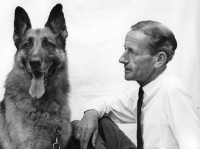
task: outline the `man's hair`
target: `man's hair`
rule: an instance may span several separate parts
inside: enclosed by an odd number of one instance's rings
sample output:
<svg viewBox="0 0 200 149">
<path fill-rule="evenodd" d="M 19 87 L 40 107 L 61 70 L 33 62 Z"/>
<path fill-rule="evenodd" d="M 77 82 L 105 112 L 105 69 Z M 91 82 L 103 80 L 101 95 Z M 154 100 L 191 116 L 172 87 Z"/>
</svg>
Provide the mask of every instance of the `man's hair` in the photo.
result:
<svg viewBox="0 0 200 149">
<path fill-rule="evenodd" d="M 153 55 L 155 55 L 162 51 L 163 52 L 165 52 L 167 56 L 166 64 L 172 59 L 174 54 L 177 47 L 177 42 L 174 35 L 171 30 L 170 30 L 162 24 L 158 22 L 149 20 L 150 21 L 142 21 L 132 26 L 131 25 L 131 30 L 134 31 L 141 31 L 146 35 L 149 37 L 150 54 Z"/>
</svg>

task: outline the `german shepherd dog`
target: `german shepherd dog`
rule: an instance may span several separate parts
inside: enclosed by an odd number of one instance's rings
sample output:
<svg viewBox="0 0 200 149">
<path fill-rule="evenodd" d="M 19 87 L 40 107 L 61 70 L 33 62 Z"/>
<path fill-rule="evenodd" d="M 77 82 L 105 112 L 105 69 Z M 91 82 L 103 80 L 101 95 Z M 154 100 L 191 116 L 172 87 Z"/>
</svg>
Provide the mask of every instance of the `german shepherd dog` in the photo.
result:
<svg viewBox="0 0 200 149">
<path fill-rule="evenodd" d="M 15 11 L 14 29 L 14 33 L 13 37 L 15 45 L 17 49 L 15 56 L 13 69 L 11 71 L 8 75 L 5 84 L 5 93 L 4 98 L 0 105 L 0 148 L 5 149 L 65 149 L 71 134 L 70 115 L 70 111 L 68 103 L 69 86 L 67 70 L 67 59 L 65 47 L 65 42 L 68 35 L 67 29 L 65 24 L 65 20 L 61 4 L 57 4 L 51 11 L 45 27 L 41 29 L 32 29 L 30 20 L 25 10 L 18 6 Z"/>
</svg>

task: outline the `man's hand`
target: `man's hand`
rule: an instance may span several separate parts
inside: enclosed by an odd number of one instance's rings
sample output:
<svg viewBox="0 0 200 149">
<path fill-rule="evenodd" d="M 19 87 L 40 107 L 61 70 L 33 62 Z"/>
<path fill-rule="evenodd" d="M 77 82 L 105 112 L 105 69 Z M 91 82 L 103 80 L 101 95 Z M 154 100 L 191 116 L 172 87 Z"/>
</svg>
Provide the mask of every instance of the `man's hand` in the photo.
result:
<svg viewBox="0 0 200 149">
<path fill-rule="evenodd" d="M 98 112 L 95 110 L 90 110 L 86 112 L 85 113 L 83 117 L 80 122 L 76 124 L 75 133 L 75 135 L 74 133 L 76 139 L 80 140 L 80 145 L 81 149 L 87 149 L 88 143 L 92 135 L 92 144 L 94 148 L 95 146 L 95 144 L 98 132 Z"/>
</svg>

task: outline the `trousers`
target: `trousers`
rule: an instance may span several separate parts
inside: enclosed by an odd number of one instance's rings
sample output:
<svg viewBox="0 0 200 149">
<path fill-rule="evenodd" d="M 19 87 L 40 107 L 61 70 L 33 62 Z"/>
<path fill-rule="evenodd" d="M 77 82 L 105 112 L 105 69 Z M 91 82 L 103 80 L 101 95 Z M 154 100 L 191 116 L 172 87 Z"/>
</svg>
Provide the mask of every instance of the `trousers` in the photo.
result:
<svg viewBox="0 0 200 149">
<path fill-rule="evenodd" d="M 96 142 L 95 148 L 92 145 L 91 140 L 88 145 L 88 149 L 133 149 L 137 149 L 136 145 L 128 138 L 122 130 L 120 130 L 120 129 L 115 122 L 113 122 L 110 118 L 105 116 L 106 117 L 102 117 L 98 122 L 98 134 Z M 72 135 L 70 139 L 68 144 L 67 149 L 80 149 L 80 145 L 79 140 L 75 139 L 76 138 Z M 76 123 L 78 123 L 78 121 L 76 120 L 72 122 L 71 123 L 73 131 L 75 128 Z"/>
</svg>

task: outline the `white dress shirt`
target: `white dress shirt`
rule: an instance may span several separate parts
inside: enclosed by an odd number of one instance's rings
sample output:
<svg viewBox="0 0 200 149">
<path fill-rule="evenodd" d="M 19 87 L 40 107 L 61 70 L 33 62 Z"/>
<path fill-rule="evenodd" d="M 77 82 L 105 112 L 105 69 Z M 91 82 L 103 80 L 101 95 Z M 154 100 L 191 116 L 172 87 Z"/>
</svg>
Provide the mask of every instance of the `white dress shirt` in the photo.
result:
<svg viewBox="0 0 200 149">
<path fill-rule="evenodd" d="M 143 133 L 144 149 L 200 149 L 200 121 L 198 117 L 197 110 L 194 99 L 191 94 L 186 87 L 178 77 L 172 74 L 166 70 L 153 81 L 143 87 L 144 93 L 143 103 L 142 110 L 141 121 Z M 134 90 L 131 90 L 125 94 L 108 97 L 104 97 L 93 100 L 86 105 L 86 110 L 93 109 L 97 110 L 99 114 L 99 118 L 105 115 L 109 115 L 109 117 L 116 122 L 123 123 L 135 123 L 137 119 L 137 111 L 138 89 Z"/>
</svg>

